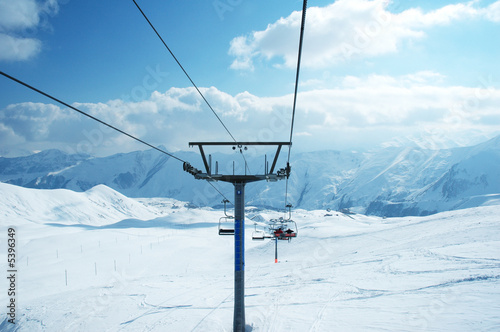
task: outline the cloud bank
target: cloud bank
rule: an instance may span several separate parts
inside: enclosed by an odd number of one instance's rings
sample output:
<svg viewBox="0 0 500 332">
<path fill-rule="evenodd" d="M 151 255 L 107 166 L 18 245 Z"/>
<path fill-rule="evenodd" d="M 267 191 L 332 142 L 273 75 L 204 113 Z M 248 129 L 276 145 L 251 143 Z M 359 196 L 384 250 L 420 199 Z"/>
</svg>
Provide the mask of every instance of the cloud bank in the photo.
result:
<svg viewBox="0 0 500 332">
<path fill-rule="evenodd" d="M 431 137 L 425 148 L 439 148 L 471 144 L 474 139 L 484 139 L 491 135 L 500 133 L 500 90 L 493 87 L 492 77 L 484 77 L 476 87 L 450 86 L 440 86 L 441 75 L 433 72 L 420 72 L 398 77 L 371 75 L 364 77 L 346 76 L 340 87 L 301 92 L 298 97 L 294 144 L 300 150 L 339 149 L 369 149 L 381 144 L 393 141 L 395 137 L 406 137 L 409 141 L 414 137 Z M 146 100 L 137 102 L 128 102 L 121 100 L 112 100 L 105 103 L 75 103 L 74 106 L 113 125 L 155 145 L 163 145 L 171 151 L 187 150 L 189 141 L 231 141 L 229 136 L 212 113 L 200 99 L 194 88 L 172 88 L 163 93 L 155 92 Z M 42 146 L 50 146 L 72 151 L 101 155 L 144 148 L 128 138 L 74 112 L 51 104 L 35 103 L 22 103 L 9 106 L 0 113 L 0 136 L 3 142 L 11 142 L 12 147 L 19 145 L 33 149 Z M 258 97 L 247 92 L 231 95 L 212 87 L 201 90 L 236 138 L 241 141 L 275 141 L 288 140 L 291 117 L 292 95 L 277 97 Z"/>
<path fill-rule="evenodd" d="M 307 10 L 307 14 L 302 63 L 303 67 L 323 68 L 345 62 L 350 59 L 363 59 L 397 52 L 402 44 L 424 38 L 428 29 L 466 20 L 481 19 L 500 23 L 500 0 L 484 8 L 478 8 L 477 1 L 448 5 L 433 11 L 425 12 L 418 8 L 412 8 L 396 14 L 389 12 L 387 8 L 390 2 L 386 0 L 339 0 L 325 7 L 312 7 Z M 229 54 L 235 58 L 230 67 L 236 70 L 253 70 L 255 61 L 260 60 L 269 61 L 274 59 L 278 62 L 277 66 L 296 67 L 298 39 L 301 17 L 301 13 L 297 11 L 286 17 L 268 25 L 265 30 L 255 31 L 248 35 L 236 37 L 230 43 Z"/>
</svg>

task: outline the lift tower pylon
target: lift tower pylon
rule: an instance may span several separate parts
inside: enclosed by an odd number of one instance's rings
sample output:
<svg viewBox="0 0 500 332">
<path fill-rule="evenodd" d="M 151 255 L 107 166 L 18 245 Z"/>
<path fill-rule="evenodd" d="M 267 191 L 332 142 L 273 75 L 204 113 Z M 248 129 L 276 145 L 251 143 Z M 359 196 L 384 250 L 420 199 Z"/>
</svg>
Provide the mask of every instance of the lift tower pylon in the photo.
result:
<svg viewBox="0 0 500 332">
<path fill-rule="evenodd" d="M 197 169 L 188 163 L 184 163 L 183 167 L 185 171 L 191 174 L 197 179 L 212 181 L 218 181 L 229 182 L 234 185 L 234 203 L 235 207 L 234 220 L 235 256 L 234 293 L 234 305 L 233 328 L 234 332 L 241 332 L 245 331 L 245 315 L 244 292 L 244 268 L 245 264 L 244 253 L 244 215 L 245 207 L 244 192 L 246 183 L 265 180 L 274 182 L 289 177 L 291 168 L 289 164 L 284 168 L 278 170 L 274 173 L 279 154 L 283 145 L 284 147 L 292 144 L 289 142 L 190 142 L 189 147 L 198 146 L 206 172 Z M 233 149 L 242 149 L 248 145 L 271 146 L 278 146 L 275 154 L 272 165 L 268 172 L 267 167 L 264 167 L 264 174 L 256 175 L 239 175 L 233 174 L 229 175 L 219 174 L 213 174 L 204 152 L 203 146 L 233 146 Z"/>
</svg>

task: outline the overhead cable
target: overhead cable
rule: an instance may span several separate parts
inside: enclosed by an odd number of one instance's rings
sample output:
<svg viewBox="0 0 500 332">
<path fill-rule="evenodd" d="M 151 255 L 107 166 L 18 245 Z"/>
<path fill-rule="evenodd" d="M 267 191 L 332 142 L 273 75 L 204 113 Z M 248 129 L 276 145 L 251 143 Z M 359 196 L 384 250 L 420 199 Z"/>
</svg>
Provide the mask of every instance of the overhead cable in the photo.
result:
<svg viewBox="0 0 500 332">
<path fill-rule="evenodd" d="M 181 162 L 186 163 L 186 161 L 167 152 L 130 134 L 95 117 L 74 107 L 63 101 L 28 84 L 12 76 L 0 71 L 0 74 L 28 88 L 71 109 L 100 123 L 108 127 L 141 143 L 173 158 Z M 225 195 L 220 192 L 210 181 L 207 181 L 221 196 L 227 199 Z"/>
<path fill-rule="evenodd" d="M 148 23 L 166 48 L 177 63 L 191 83 L 205 102 L 227 132 L 230 135 L 234 142 L 236 142 L 236 140 L 229 130 L 215 111 L 210 104 L 203 94 L 191 78 L 187 72 L 173 53 L 161 36 L 152 23 L 148 18 L 144 12 L 135 0 L 133 0 L 134 3 Z"/>
<path fill-rule="evenodd" d="M 288 153 L 287 166 L 289 166 L 292 143 L 295 116 L 296 108 L 296 104 L 298 88 L 300 67 L 301 61 L 302 49 L 304 32 L 306 15 L 307 4 L 307 0 L 303 1 L 302 17 L 300 33 L 299 42 L 298 58 L 297 63 L 296 75 L 294 95 L 292 112 L 292 116 L 290 134 L 289 142 L 290 142 Z M 287 198 L 288 200 L 288 176 L 286 180 L 285 197 L 285 206 L 288 205 Z"/>
<path fill-rule="evenodd" d="M 34 91 L 47 97 L 48 98 L 69 108 L 98 122 L 114 130 L 135 140 L 152 148 L 173 158 L 184 163 L 185 161 L 159 148 L 136 137 L 95 117 L 73 106 L 72 106 L 65 102 L 28 84 L 1 71 L 0 70 L 0 74 Z"/>
</svg>

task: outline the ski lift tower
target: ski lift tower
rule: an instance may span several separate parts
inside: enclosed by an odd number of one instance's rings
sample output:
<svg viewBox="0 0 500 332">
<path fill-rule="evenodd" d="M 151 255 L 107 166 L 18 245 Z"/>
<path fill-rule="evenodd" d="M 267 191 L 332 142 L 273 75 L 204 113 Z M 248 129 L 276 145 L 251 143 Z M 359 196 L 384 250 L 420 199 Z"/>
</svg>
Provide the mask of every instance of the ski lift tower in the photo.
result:
<svg viewBox="0 0 500 332">
<path fill-rule="evenodd" d="M 234 305 L 233 328 L 235 332 L 245 331 L 244 281 L 244 211 L 245 207 L 244 194 L 244 190 L 246 183 L 265 180 L 274 182 L 278 180 L 288 178 L 290 174 L 290 166 L 288 162 L 286 167 L 278 170 L 274 173 L 279 154 L 281 150 L 282 146 L 289 146 L 291 142 L 190 142 L 189 147 L 198 146 L 205 168 L 205 173 L 197 169 L 185 161 L 183 166 L 183 170 L 193 175 L 196 179 L 212 181 L 218 181 L 229 182 L 234 185 L 234 203 L 235 207 L 234 220 L 235 256 L 234 295 Z M 208 163 L 203 147 L 206 146 L 232 146 L 234 150 L 239 149 L 241 153 L 243 149 L 247 150 L 247 146 L 278 146 L 270 169 L 269 170 L 265 161 L 264 174 L 256 175 L 242 175 L 234 174 L 234 166 L 232 175 L 218 174 L 217 163 L 215 173 L 212 172 L 211 161 Z"/>
</svg>

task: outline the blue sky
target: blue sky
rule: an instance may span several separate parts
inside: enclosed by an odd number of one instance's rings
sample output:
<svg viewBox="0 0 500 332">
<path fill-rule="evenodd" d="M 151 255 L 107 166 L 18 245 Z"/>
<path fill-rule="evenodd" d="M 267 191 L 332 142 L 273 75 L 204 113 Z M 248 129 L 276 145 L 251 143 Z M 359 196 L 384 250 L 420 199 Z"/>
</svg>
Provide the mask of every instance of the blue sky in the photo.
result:
<svg viewBox="0 0 500 332">
<path fill-rule="evenodd" d="M 412 144 L 425 148 L 442 148 L 473 144 L 500 134 L 500 42 L 500 0 L 459 1 L 317 0 L 308 3 L 294 142 L 297 151 L 328 149 L 345 150 L 367 150 L 383 146 Z M 193 89 L 187 79 L 131 1 L 19 0 L 0 0 L 0 69 L 155 145 L 163 145 L 171 151 L 187 150 L 189 141 L 231 140 L 229 136 Z M 181 63 L 238 140 L 288 140 L 302 1 L 288 0 L 235 0 L 143 1 L 137 0 Z M 0 153 L 41 150 L 51 148 L 102 155 L 145 148 L 102 127 L 5 78 L 0 76 Z"/>
</svg>

